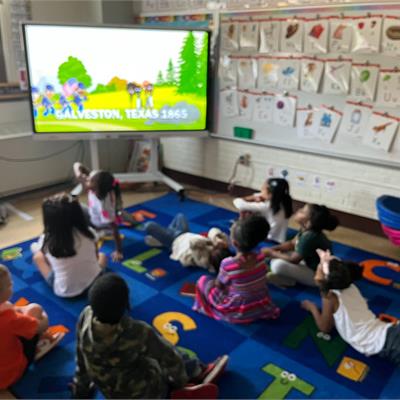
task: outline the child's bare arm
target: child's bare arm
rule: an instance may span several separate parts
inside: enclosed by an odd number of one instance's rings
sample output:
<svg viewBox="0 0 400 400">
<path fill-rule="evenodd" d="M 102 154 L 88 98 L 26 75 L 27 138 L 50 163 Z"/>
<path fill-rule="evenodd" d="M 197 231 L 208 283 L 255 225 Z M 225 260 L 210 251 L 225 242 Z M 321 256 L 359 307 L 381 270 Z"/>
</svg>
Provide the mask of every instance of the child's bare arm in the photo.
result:
<svg viewBox="0 0 400 400">
<path fill-rule="evenodd" d="M 335 309 L 335 304 L 337 300 L 335 295 L 330 293 L 327 297 L 322 297 L 322 310 L 320 311 L 316 304 L 308 300 L 304 300 L 301 304 L 302 308 L 310 312 L 313 316 L 316 324 L 320 330 L 325 333 L 329 333 L 333 329 L 334 325 L 334 320 L 333 316 Z"/>
<path fill-rule="evenodd" d="M 115 242 L 116 248 L 116 249 L 112 254 L 111 256 L 113 261 L 119 261 L 123 259 L 122 246 L 121 238 L 119 232 L 118 226 L 114 223 L 112 225 L 113 237 Z"/>
<path fill-rule="evenodd" d="M 87 180 L 91 171 L 81 163 L 76 161 L 73 165 L 73 169 L 75 177 L 79 182 L 83 185 L 84 189 L 87 189 Z"/>
</svg>

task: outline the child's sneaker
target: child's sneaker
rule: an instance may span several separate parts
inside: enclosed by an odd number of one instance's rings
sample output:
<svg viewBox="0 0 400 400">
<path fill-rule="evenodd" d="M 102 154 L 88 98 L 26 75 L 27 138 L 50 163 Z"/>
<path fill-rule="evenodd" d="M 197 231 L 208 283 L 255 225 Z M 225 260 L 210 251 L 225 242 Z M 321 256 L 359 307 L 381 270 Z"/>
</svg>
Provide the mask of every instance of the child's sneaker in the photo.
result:
<svg viewBox="0 0 400 400">
<path fill-rule="evenodd" d="M 35 357 L 35 361 L 38 361 L 40 359 L 50 351 L 62 340 L 66 333 L 62 332 L 57 332 L 54 334 L 48 331 L 45 331 L 39 339 L 38 343 L 37 344 Z"/>
<path fill-rule="evenodd" d="M 144 241 L 147 246 L 152 247 L 161 247 L 163 246 L 161 242 L 160 242 L 155 238 L 153 236 L 147 235 L 149 236 L 145 236 Z"/>
<path fill-rule="evenodd" d="M 202 383 L 214 383 L 218 380 L 220 376 L 224 371 L 228 362 L 229 357 L 227 356 L 229 355 L 224 355 L 219 357 L 213 362 L 208 364 L 205 369 L 202 373 L 200 378 Z"/>
</svg>

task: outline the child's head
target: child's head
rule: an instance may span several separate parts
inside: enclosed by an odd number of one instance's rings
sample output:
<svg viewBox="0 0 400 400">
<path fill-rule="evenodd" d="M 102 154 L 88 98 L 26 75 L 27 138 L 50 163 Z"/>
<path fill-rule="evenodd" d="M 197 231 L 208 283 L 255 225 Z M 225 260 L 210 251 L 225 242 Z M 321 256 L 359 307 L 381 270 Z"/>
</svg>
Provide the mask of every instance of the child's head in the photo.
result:
<svg viewBox="0 0 400 400">
<path fill-rule="evenodd" d="M 270 201 L 272 210 L 275 215 L 283 206 L 286 218 L 289 218 L 293 214 L 292 199 L 290 195 L 288 182 L 282 178 L 269 178 L 266 183 L 266 188 L 268 195 L 267 197 Z"/>
<path fill-rule="evenodd" d="M 228 257 L 234 256 L 233 255 L 233 254 L 227 246 L 214 246 L 213 250 L 211 251 L 210 258 L 210 263 L 216 272 L 218 272 L 220 267 L 221 261 Z"/>
<path fill-rule="evenodd" d="M 306 204 L 296 212 L 294 217 L 295 221 L 301 225 L 304 229 L 320 232 L 323 230 L 327 230 L 332 231 L 338 226 L 339 222 L 336 216 L 332 215 L 327 207 L 322 205 L 312 204 Z"/>
<path fill-rule="evenodd" d="M 44 200 L 42 206 L 44 229 L 44 238 L 43 249 L 49 251 L 49 253 L 55 257 L 70 257 L 76 254 L 74 247 L 74 229 L 79 230 L 82 234 L 91 239 L 95 239 L 93 235 L 90 231 L 87 222 L 80 204 L 77 199 L 66 193 L 61 193 Z"/>
<path fill-rule="evenodd" d="M 108 193 L 112 192 L 117 187 L 118 183 L 110 172 L 99 170 L 101 171 L 92 171 L 88 179 L 88 186 L 95 194 L 100 200 L 104 200 Z"/>
<path fill-rule="evenodd" d="M 95 281 L 89 291 L 88 298 L 94 315 L 100 322 L 110 324 L 117 324 L 129 308 L 129 289 L 124 279 L 114 273 L 106 273 L 95 280 Z"/>
<path fill-rule="evenodd" d="M 231 228 L 231 236 L 233 245 L 241 252 L 249 252 L 253 249 L 262 241 L 266 238 L 269 232 L 270 227 L 268 223 L 265 218 L 257 215 L 253 215 L 239 220 L 234 223 Z"/>
<path fill-rule="evenodd" d="M 8 301 L 12 294 L 13 288 L 13 286 L 11 276 L 8 270 L 4 265 L 0 264 L 0 304 L 4 303 L 4 302 Z"/>
</svg>

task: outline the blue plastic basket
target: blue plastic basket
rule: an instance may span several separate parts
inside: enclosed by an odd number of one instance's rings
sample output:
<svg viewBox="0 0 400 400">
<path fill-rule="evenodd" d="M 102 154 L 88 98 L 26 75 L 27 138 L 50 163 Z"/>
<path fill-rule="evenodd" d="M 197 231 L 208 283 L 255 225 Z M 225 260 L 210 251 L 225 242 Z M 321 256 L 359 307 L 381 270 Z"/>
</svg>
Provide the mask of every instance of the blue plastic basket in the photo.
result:
<svg viewBox="0 0 400 400">
<path fill-rule="evenodd" d="M 400 219 L 400 198 L 392 196 L 384 195 L 378 198 L 376 202 L 376 206 L 379 214 L 384 215 L 388 218 Z"/>
</svg>

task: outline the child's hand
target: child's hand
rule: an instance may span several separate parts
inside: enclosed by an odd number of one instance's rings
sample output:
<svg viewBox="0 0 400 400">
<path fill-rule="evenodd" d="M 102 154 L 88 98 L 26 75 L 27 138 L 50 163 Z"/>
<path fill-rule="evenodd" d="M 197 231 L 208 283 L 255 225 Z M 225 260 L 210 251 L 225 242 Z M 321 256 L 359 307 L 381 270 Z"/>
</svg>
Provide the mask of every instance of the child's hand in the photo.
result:
<svg viewBox="0 0 400 400">
<path fill-rule="evenodd" d="M 274 250 L 271 248 L 265 247 L 261 249 L 261 252 L 268 257 L 272 257 L 274 253 Z"/>
<path fill-rule="evenodd" d="M 123 255 L 122 252 L 118 251 L 114 251 L 111 255 L 111 256 L 113 262 L 121 261 L 123 259 Z"/>
<path fill-rule="evenodd" d="M 315 303 L 314 303 L 309 300 L 305 300 L 301 302 L 301 307 L 305 310 L 311 312 L 311 310 L 316 308 L 316 307 Z"/>
</svg>

